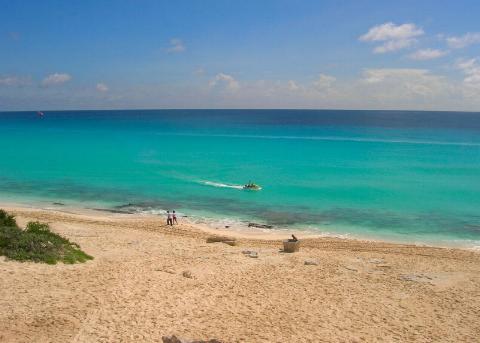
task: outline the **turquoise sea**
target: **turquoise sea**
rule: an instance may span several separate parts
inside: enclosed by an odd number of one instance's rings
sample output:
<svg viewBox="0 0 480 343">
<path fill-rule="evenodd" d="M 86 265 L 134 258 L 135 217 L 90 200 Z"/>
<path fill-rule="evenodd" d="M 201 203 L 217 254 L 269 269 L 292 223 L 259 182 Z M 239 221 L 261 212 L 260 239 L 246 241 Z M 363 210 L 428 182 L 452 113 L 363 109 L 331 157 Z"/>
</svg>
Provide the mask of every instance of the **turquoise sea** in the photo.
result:
<svg viewBox="0 0 480 343">
<path fill-rule="evenodd" d="M 54 203 L 158 213 L 172 208 L 195 219 L 230 225 L 251 221 L 273 225 L 276 229 L 293 228 L 335 235 L 443 245 L 480 246 L 480 113 L 441 112 L 294 110 L 131 110 L 125 111 L 46 111 L 42 117 L 35 112 L 0 112 L 0 201 Z M 240 186 L 251 180 L 261 185 L 262 191 L 244 191 Z"/>
</svg>

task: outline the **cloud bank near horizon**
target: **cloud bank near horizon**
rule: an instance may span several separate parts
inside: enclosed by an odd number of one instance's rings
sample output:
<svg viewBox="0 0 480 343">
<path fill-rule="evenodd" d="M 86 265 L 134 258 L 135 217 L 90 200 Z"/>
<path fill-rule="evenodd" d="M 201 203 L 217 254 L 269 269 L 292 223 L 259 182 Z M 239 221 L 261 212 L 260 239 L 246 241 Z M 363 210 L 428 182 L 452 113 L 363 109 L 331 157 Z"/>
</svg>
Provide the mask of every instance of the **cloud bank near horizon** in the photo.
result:
<svg viewBox="0 0 480 343">
<path fill-rule="evenodd" d="M 145 27 L 144 36 L 133 35 L 129 38 L 127 30 L 121 35 L 114 31 L 108 33 L 108 39 L 86 51 L 84 58 L 70 62 L 68 58 L 85 53 L 67 41 L 58 44 L 54 50 L 62 51 L 61 55 L 50 54 L 48 59 L 39 54 L 27 64 L 15 51 L 23 45 L 32 44 L 28 34 L 15 27 L 9 27 L 0 43 L 10 47 L 11 57 L 8 64 L 0 63 L 0 111 L 19 110 L 138 108 L 301 108 L 443 110 L 480 111 L 480 32 L 473 30 L 436 30 L 427 22 L 411 20 L 383 20 L 355 25 L 348 23 L 343 26 L 344 33 L 340 35 L 336 27 L 324 28 L 332 36 L 329 48 L 320 45 L 329 35 L 321 36 L 318 46 L 307 44 L 301 36 L 319 25 L 313 20 L 308 30 L 292 27 L 281 34 L 268 25 L 262 29 L 259 23 L 252 32 L 240 22 L 231 22 L 212 17 L 220 23 L 222 30 L 203 31 L 178 26 L 175 33 L 170 32 L 158 39 L 151 29 L 158 22 L 154 19 Z M 285 17 L 276 24 L 288 26 L 289 17 Z M 232 40 L 231 32 L 244 34 Z M 264 35 L 270 34 L 268 39 L 259 34 L 263 30 Z M 84 46 L 89 47 L 90 41 L 85 41 Z"/>
</svg>

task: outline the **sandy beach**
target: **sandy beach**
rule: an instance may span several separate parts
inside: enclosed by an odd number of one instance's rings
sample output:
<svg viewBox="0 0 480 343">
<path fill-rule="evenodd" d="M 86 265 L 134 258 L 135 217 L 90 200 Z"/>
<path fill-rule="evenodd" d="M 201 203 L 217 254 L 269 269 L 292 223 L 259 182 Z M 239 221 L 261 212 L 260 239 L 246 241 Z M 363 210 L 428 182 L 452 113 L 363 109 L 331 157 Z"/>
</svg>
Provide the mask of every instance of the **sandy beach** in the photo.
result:
<svg viewBox="0 0 480 343">
<path fill-rule="evenodd" d="M 0 257 L 0 342 L 161 342 L 161 336 L 174 334 L 188 339 L 217 339 L 227 342 L 476 342 L 480 334 L 480 253 L 474 251 L 328 238 L 304 238 L 300 252 L 291 254 L 280 253 L 282 235 L 250 236 L 236 232 L 221 232 L 237 238 L 238 246 L 232 246 L 222 243 L 205 243 L 212 233 L 189 223 L 167 228 L 162 217 L 155 216 L 116 214 L 93 211 L 65 211 L 3 206 L 7 210 L 16 214 L 19 225 L 31 220 L 48 222 L 53 230 L 80 244 L 83 250 L 96 258 L 88 263 L 72 265 L 50 265 L 9 261 Z M 243 254 L 244 249 L 258 252 L 258 259 Z M 318 263 L 306 266 L 306 260 Z"/>
</svg>

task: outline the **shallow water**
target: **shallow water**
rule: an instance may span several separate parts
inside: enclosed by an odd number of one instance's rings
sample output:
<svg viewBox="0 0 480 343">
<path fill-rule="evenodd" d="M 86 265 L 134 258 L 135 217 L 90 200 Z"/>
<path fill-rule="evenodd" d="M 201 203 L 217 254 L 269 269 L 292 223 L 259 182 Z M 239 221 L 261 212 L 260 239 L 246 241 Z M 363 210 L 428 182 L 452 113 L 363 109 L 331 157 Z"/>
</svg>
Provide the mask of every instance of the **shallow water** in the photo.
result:
<svg viewBox="0 0 480 343">
<path fill-rule="evenodd" d="M 22 201 L 38 200 L 82 203 L 86 206 L 119 206 L 130 203 L 137 209 L 155 211 L 171 208 L 186 214 L 213 219 L 248 220 L 268 223 L 278 227 L 292 227 L 339 234 L 414 242 L 455 242 L 471 246 L 479 245 L 480 235 L 480 113 L 375 111 L 179 110 L 149 111 L 110 111 L 46 112 L 42 119 L 33 112 L 0 113 L 0 146 L 3 154 L 0 163 L 0 193 L 3 199 Z M 244 191 L 240 187 L 250 179 L 264 187 L 261 191 Z"/>
</svg>

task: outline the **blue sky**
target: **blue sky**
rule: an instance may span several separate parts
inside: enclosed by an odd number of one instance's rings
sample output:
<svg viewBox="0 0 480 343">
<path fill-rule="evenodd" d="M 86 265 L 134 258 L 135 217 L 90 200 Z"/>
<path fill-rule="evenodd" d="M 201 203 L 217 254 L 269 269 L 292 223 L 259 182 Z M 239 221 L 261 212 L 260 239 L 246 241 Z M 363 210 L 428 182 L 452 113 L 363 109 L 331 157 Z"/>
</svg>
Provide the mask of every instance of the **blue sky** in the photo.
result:
<svg viewBox="0 0 480 343">
<path fill-rule="evenodd" d="M 480 1 L 248 1 L 10 1 L 0 0 L 0 110 L 147 108 L 326 108 L 456 110 L 480 111 Z"/>
</svg>

